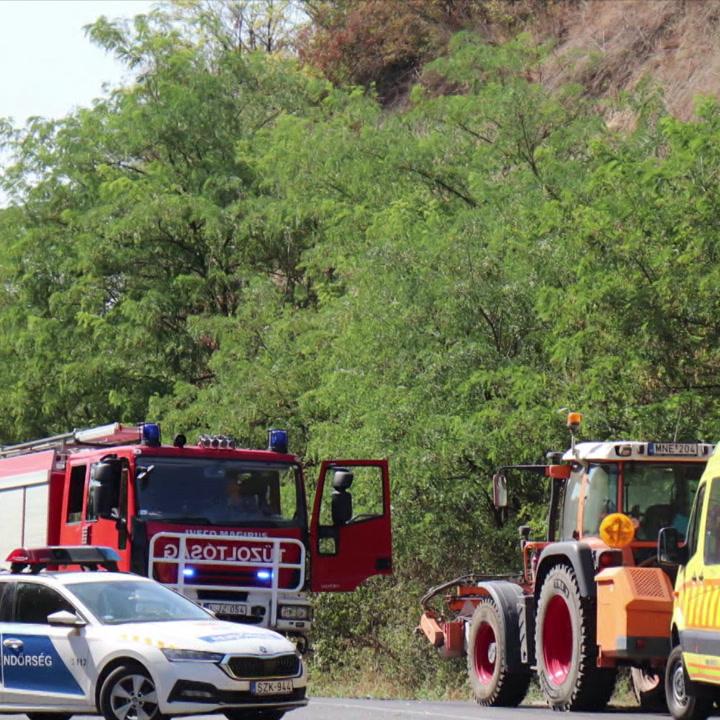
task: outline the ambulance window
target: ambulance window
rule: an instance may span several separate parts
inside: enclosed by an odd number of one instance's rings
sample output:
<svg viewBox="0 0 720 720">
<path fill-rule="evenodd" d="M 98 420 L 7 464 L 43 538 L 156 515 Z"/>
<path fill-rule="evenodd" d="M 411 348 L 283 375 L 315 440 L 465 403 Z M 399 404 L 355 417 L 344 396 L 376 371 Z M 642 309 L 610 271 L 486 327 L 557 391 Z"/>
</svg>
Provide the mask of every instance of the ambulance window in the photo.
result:
<svg viewBox="0 0 720 720">
<path fill-rule="evenodd" d="M 47 624 L 47 615 L 63 610 L 71 612 L 76 612 L 71 604 L 53 589 L 43 585 L 32 583 L 19 583 L 16 590 L 15 613 L 15 622 L 22 623 Z"/>
<path fill-rule="evenodd" d="M 706 485 L 702 485 L 699 489 L 695 499 L 689 524 L 689 530 L 687 538 L 688 554 L 688 558 L 692 558 L 697 550 L 699 530 L 699 516 L 702 511 L 705 489 Z"/>
<path fill-rule="evenodd" d="M 720 564 L 720 478 L 716 478 L 712 480 L 706 516 L 704 535 L 705 540 L 704 547 L 704 560 L 706 565 L 715 565 Z"/>
<path fill-rule="evenodd" d="M 72 466 L 69 488 L 67 512 L 66 522 L 69 523 L 81 522 L 82 518 L 82 512 L 86 471 L 86 465 Z"/>
</svg>

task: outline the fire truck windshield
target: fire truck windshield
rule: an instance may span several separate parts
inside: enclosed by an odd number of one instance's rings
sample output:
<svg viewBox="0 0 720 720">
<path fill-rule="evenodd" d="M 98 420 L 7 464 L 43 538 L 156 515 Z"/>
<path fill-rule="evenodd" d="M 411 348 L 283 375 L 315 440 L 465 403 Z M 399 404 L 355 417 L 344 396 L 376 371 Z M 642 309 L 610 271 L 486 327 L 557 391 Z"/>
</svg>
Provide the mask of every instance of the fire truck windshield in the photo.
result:
<svg viewBox="0 0 720 720">
<path fill-rule="evenodd" d="M 248 526 L 306 526 L 306 519 L 299 466 L 290 464 L 247 462 L 232 460 L 210 460 L 206 458 L 174 458 L 141 455 L 137 461 L 136 477 L 138 517 L 149 520 L 209 525 Z"/>
</svg>

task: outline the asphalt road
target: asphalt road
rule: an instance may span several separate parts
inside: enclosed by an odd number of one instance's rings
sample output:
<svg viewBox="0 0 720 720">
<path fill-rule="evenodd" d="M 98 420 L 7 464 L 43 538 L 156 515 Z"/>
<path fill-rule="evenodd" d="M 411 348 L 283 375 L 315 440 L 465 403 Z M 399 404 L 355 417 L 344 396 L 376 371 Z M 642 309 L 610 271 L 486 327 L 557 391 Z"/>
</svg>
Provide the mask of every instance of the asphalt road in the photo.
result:
<svg viewBox="0 0 720 720">
<path fill-rule="evenodd" d="M 556 720 L 562 717 L 572 720 L 640 720 L 652 718 L 667 720 L 669 716 L 646 714 L 635 711 L 619 711 L 612 708 L 605 713 L 582 713 L 560 714 L 543 707 L 523 707 L 510 709 L 494 708 L 484 708 L 469 702 L 438 702 L 359 700 L 336 698 L 312 698 L 308 707 L 293 712 L 287 715 L 287 720 L 476 720 Z"/>
<path fill-rule="evenodd" d="M 557 720 L 562 717 L 572 720 L 638 720 L 659 719 L 668 720 L 669 715 L 645 714 L 636 711 L 631 711 L 611 709 L 603 713 L 583 713 L 559 714 L 542 707 L 523 707 L 511 709 L 495 709 L 483 708 L 468 702 L 438 702 L 361 700 L 337 698 L 312 698 L 306 708 L 289 712 L 285 720 L 508 720 Z M 226 720 L 222 715 L 197 716 L 197 720 Z M 27 720 L 26 715 L 5 715 L 2 720 Z M 97 720 L 97 716 L 75 716 L 74 720 Z"/>
</svg>

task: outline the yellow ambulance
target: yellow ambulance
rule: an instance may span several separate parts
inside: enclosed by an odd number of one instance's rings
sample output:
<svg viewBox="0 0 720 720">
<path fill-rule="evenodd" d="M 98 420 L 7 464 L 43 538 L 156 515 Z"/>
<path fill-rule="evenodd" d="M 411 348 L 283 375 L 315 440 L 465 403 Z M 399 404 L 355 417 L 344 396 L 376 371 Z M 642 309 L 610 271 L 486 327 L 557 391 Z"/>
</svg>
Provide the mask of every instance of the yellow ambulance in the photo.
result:
<svg viewBox="0 0 720 720">
<path fill-rule="evenodd" d="M 705 720 L 713 711 L 714 702 L 720 699 L 720 452 L 716 450 L 710 459 L 699 484 L 690 515 L 686 542 L 682 543 L 678 530 L 672 527 L 664 528 L 660 533 L 658 550 L 660 564 L 677 566 L 671 633 L 673 647 L 666 666 L 665 681 L 666 698 L 670 712 L 676 720 Z"/>
</svg>

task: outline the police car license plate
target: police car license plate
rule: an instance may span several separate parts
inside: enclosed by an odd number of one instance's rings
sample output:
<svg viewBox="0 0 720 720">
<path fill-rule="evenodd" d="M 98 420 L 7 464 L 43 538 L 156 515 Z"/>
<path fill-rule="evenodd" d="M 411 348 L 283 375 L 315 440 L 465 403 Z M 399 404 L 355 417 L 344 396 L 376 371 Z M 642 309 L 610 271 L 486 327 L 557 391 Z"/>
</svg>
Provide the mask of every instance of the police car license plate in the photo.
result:
<svg viewBox="0 0 720 720">
<path fill-rule="evenodd" d="M 247 605 L 231 603 L 212 602 L 210 603 L 204 603 L 203 606 L 207 609 L 217 614 L 240 616 L 246 616 L 248 613 Z"/>
<path fill-rule="evenodd" d="M 292 693 L 293 689 L 292 681 L 288 680 L 271 680 L 267 681 L 260 681 L 254 682 L 251 686 L 251 693 L 257 695 L 267 695 L 288 694 Z"/>
</svg>

